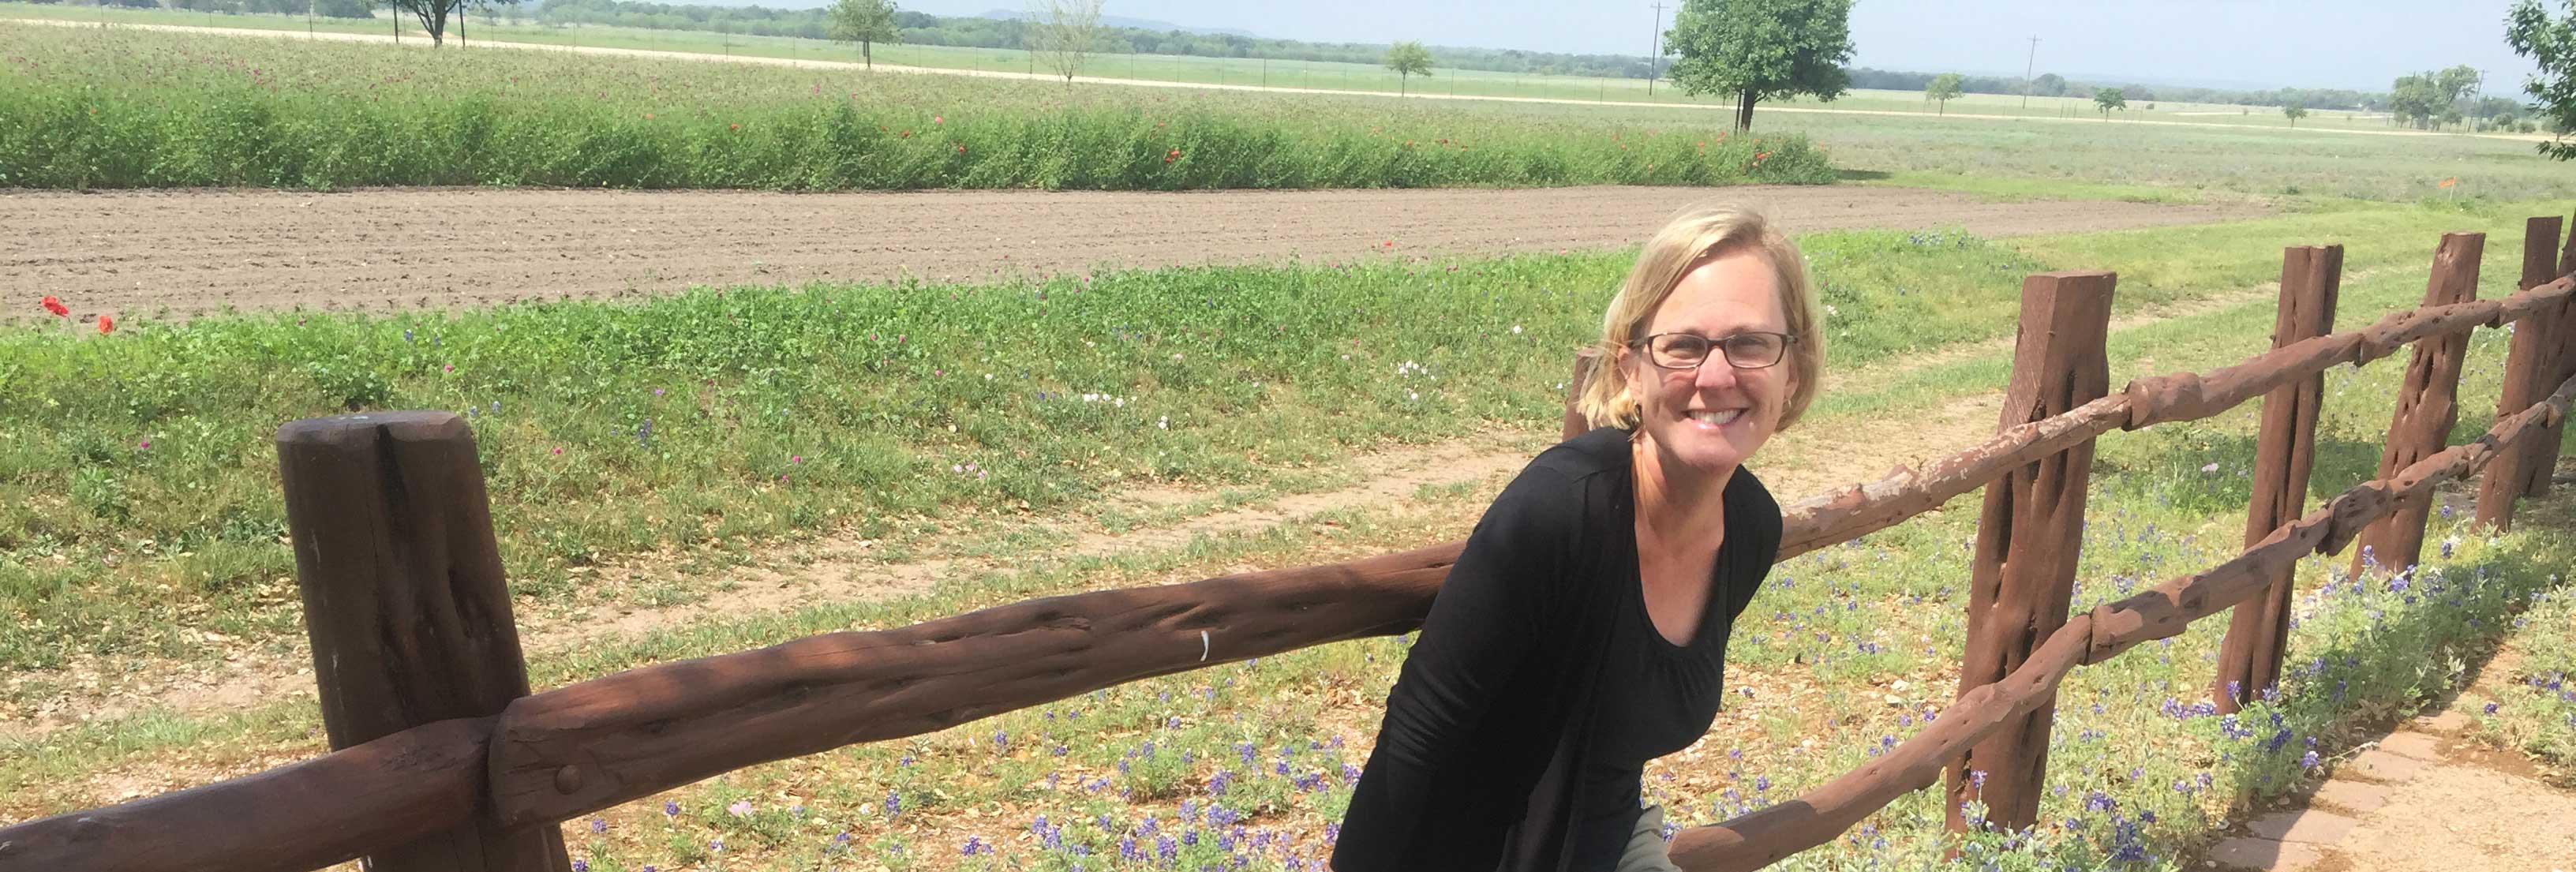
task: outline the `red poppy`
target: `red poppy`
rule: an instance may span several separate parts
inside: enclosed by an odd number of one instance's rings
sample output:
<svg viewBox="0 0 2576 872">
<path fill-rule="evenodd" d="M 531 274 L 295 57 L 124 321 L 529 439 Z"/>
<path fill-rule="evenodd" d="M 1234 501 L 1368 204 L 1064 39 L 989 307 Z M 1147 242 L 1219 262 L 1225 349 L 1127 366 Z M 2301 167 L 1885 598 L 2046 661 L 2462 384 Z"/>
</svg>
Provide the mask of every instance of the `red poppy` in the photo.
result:
<svg viewBox="0 0 2576 872">
<path fill-rule="evenodd" d="M 97 320 L 97 329 L 102 335 L 110 333 L 114 328 L 114 320 L 111 315 L 101 314 Z"/>
<path fill-rule="evenodd" d="M 961 154 L 966 153 L 966 147 L 961 144 L 955 146 L 956 153 Z"/>
<path fill-rule="evenodd" d="M 56 296 L 46 295 L 41 299 L 41 306 L 58 317 L 68 316 L 69 310 Z"/>
<path fill-rule="evenodd" d="M 1170 163 L 1176 161 L 1181 155 L 1181 151 L 1177 149 L 1173 149 L 1167 153 L 1166 159 L 1166 163 Z"/>
<path fill-rule="evenodd" d="M 729 130 L 738 131 L 740 126 L 739 123 L 730 123 L 729 126 Z"/>
</svg>

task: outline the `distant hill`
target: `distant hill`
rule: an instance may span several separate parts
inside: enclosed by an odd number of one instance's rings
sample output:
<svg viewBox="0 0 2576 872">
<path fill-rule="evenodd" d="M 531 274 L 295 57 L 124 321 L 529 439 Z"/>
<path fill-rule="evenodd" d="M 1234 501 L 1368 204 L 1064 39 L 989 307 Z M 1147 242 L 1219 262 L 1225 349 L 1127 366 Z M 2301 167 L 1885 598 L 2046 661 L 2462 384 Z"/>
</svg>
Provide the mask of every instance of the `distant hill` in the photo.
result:
<svg viewBox="0 0 2576 872">
<path fill-rule="evenodd" d="M 1162 32 L 1176 31 L 1204 35 L 1227 35 L 1258 39 L 1257 34 L 1241 29 L 1192 27 L 1155 20 L 1123 17 L 1103 14 L 1100 19 L 1100 24 L 1107 27 L 1130 28 Z M 1000 9 L 994 9 L 984 13 L 979 17 L 1001 20 L 1024 20 L 1030 17 L 1029 12 Z"/>
</svg>

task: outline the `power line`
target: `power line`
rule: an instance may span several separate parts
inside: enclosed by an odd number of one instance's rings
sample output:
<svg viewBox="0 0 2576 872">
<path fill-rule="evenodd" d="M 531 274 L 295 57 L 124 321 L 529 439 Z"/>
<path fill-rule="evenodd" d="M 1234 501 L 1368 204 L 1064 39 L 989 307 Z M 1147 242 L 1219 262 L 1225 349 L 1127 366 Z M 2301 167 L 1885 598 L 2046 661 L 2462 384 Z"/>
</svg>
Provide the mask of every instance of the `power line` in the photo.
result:
<svg viewBox="0 0 2576 872">
<path fill-rule="evenodd" d="M 2036 44 L 2040 39 L 2034 35 L 2028 38 L 2030 43 L 2029 54 L 2026 59 L 2025 84 L 2024 100 L 2022 102 L 2022 108 L 2027 109 L 2028 101 L 2033 85 L 2031 75 L 2034 69 Z"/>
<path fill-rule="evenodd" d="M 1652 5 L 1655 14 L 1654 27 L 1652 34 L 1653 53 L 1649 57 L 1649 72 L 1647 94 L 1651 97 L 1657 76 L 1657 68 L 1661 53 L 1660 43 L 1661 33 L 1660 20 L 1664 5 L 1660 1 Z"/>
</svg>

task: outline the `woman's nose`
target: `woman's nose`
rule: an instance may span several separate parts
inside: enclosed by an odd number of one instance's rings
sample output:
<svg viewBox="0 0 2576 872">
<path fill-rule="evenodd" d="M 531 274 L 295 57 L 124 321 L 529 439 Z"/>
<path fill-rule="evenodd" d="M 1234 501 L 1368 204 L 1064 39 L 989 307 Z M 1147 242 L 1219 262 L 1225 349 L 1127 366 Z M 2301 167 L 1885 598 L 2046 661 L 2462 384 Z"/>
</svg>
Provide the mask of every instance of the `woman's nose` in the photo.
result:
<svg viewBox="0 0 2576 872">
<path fill-rule="evenodd" d="M 1730 388 L 1736 386 L 1740 380 L 1740 373 L 1721 355 L 1712 354 L 1695 372 L 1694 387 L 1704 389 L 1715 389 Z"/>
</svg>

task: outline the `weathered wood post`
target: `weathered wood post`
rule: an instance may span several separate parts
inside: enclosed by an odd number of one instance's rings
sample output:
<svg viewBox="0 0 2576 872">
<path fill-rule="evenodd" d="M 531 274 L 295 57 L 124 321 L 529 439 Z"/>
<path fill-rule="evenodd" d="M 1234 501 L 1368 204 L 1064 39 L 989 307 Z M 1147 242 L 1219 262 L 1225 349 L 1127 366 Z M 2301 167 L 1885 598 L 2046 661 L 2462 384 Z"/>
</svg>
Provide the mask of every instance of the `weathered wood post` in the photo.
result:
<svg viewBox="0 0 2576 872">
<path fill-rule="evenodd" d="M 2535 497 L 2544 496 L 2552 483 L 2552 474 L 2560 455 L 2560 445 L 2566 422 L 2562 420 L 2548 426 L 2533 436 L 2538 451 L 2532 461 L 2539 471 L 2531 477 L 2527 496 Z M 2576 375 L 2576 299 L 2563 301 L 2558 308 L 2554 334 L 2559 340 L 2553 379 L 2548 381 L 2553 387 Z M 2567 237 L 2555 271 L 2562 276 L 2576 273 L 2576 232 L 2570 232 Z"/>
<path fill-rule="evenodd" d="M 2499 417 L 2523 410 L 2551 393 L 2559 382 L 2547 380 L 2555 369 L 2565 341 L 2557 332 L 2563 303 L 2546 308 L 2514 324 L 2498 406 Z M 2539 485 L 2532 478 L 2547 479 L 2551 470 L 2540 463 L 2542 441 L 2554 442 L 2557 433 L 2546 430 L 2500 452 L 2484 471 L 2475 517 L 2499 532 L 2509 530 L 2516 502 Z M 2527 219 L 2522 269 L 2517 289 L 2529 289 L 2555 279 L 2563 219 L 2555 215 Z"/>
<path fill-rule="evenodd" d="M 2027 465 L 1988 485 L 1977 537 L 1960 694 L 2001 680 L 2066 620 L 2078 558 L 2093 443 L 2089 441 Z M 2030 276 L 2024 284 L 2014 362 L 1999 426 L 2005 428 L 2061 414 L 2102 396 L 2109 390 L 2105 341 L 2115 275 L 2109 272 L 2057 272 Z M 1982 799 L 1992 824 L 2015 829 L 2035 823 L 2054 704 L 2046 702 L 1980 744 L 1948 768 L 1946 814 L 1951 832 L 1971 830 L 1962 803 Z"/>
<path fill-rule="evenodd" d="M 529 689 L 472 433 L 460 417 L 448 412 L 380 412 L 295 421 L 282 426 L 276 439 L 291 535 L 329 745 L 337 750 L 435 721 L 494 715 Z M 486 806 L 473 822 L 372 855 L 366 867 L 375 872 L 564 872 L 569 866 L 559 829 L 551 824 L 504 833 Z"/>
<path fill-rule="evenodd" d="M 2377 478 L 2388 478 L 2414 462 L 2444 449 L 2457 417 L 2455 397 L 2468 340 L 2465 332 L 2418 340 L 2401 386 Z M 2393 571 L 2417 564 L 2433 498 L 2430 494 L 2402 502 L 2392 514 L 2366 528 L 2356 540 L 2360 546 L 2353 559 L 2352 574 L 2359 576 L 2368 560 Z M 2475 299 L 2484 235 L 2479 233 L 2445 233 L 2437 249 L 2423 305 L 2430 306 L 2465 302 Z"/>
<path fill-rule="evenodd" d="M 2265 394 L 2251 486 L 2252 492 L 2244 539 L 2246 546 L 2258 544 L 2280 526 L 2301 517 L 2313 462 L 2314 433 L 2325 383 L 2322 372 Z M 2211 694 L 2222 714 L 2236 712 L 2242 702 L 2277 684 L 2293 590 L 2293 572 L 2287 566 L 2272 578 L 2264 594 L 2247 599 L 2235 607 L 2222 646 Z M 2272 347 L 2277 348 L 2332 333 L 2344 249 L 2337 245 L 2288 248 L 2285 253 Z"/>
<path fill-rule="evenodd" d="M 1587 348 L 1576 354 L 1572 377 L 1567 386 L 1562 431 L 1562 439 L 1571 439 L 1590 431 L 1592 427 L 1585 415 L 1577 407 L 1577 402 L 1600 361 L 1600 354 L 1597 349 Z"/>
</svg>

